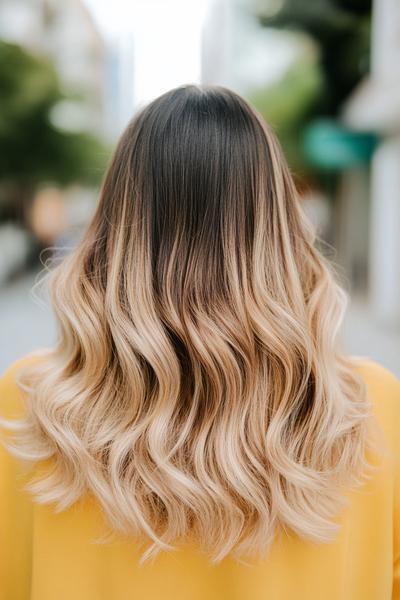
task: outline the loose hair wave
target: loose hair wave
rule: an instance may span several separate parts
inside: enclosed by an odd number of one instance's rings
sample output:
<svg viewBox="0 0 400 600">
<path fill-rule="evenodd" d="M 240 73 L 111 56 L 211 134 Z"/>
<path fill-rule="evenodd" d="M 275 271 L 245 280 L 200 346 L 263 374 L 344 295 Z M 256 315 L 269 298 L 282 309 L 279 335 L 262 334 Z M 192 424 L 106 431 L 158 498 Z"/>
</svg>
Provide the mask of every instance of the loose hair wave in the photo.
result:
<svg viewBox="0 0 400 600">
<path fill-rule="evenodd" d="M 187 85 L 167 92 L 141 110 L 123 133 L 107 171 L 95 214 L 77 248 L 50 271 L 49 281 L 52 303 L 60 326 L 56 346 L 41 351 L 40 360 L 25 366 L 17 382 L 26 395 L 27 417 L 17 426 L 14 445 L 19 455 L 34 461 L 50 459 L 51 466 L 29 485 L 39 500 L 64 509 L 88 493 L 100 503 L 113 529 L 144 538 L 150 543 L 142 555 L 143 560 L 193 535 L 216 563 L 229 554 L 239 557 L 257 552 L 265 555 L 280 528 L 314 541 L 331 541 L 339 527 L 334 517 L 345 500 L 344 485 L 359 485 L 367 463 L 365 454 L 370 406 L 363 383 L 352 361 L 338 351 L 336 339 L 346 300 L 327 263 L 315 246 L 313 232 L 303 216 L 292 177 L 270 126 L 238 95 L 224 87 Z"/>
</svg>

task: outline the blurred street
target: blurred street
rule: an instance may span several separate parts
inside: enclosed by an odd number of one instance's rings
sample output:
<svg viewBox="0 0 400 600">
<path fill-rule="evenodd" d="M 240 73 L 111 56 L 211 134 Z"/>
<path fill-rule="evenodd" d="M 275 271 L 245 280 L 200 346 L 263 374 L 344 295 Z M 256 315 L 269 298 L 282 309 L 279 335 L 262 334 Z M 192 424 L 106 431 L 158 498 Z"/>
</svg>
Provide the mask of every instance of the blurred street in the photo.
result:
<svg viewBox="0 0 400 600">
<path fill-rule="evenodd" d="M 55 319 L 49 307 L 43 306 L 32 296 L 31 291 L 35 281 L 36 274 L 28 273 L 3 287 L 0 296 L 0 327 L 2 344 L 0 356 L 0 368 L 2 372 L 13 361 L 27 353 L 40 347 L 52 345 L 56 337 Z"/>
<path fill-rule="evenodd" d="M 56 338 L 56 331 L 55 320 L 49 307 L 36 300 L 30 292 L 35 282 L 35 274 L 31 273 L 18 278 L 3 289 L 0 298 L 0 329 L 4 343 L 0 357 L 0 368 L 2 372 L 12 361 L 37 348 L 52 345 Z M 365 304 L 361 301 L 353 300 L 349 307 L 343 328 L 343 340 L 346 350 L 354 355 L 369 357 L 379 362 L 400 376 L 400 367 L 398 358 L 400 354 L 400 332 L 394 328 L 381 325 L 373 317 Z"/>
</svg>

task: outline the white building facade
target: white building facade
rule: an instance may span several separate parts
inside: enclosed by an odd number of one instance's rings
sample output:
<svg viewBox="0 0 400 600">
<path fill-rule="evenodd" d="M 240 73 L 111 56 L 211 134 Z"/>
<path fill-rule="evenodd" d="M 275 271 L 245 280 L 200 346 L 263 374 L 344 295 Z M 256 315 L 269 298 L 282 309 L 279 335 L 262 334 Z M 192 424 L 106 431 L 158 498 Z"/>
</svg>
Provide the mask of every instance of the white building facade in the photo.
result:
<svg viewBox="0 0 400 600">
<path fill-rule="evenodd" d="M 371 75 L 351 97 L 344 110 L 344 118 L 348 125 L 356 129 L 377 132 L 381 138 L 372 160 L 371 179 L 369 276 L 370 300 L 373 311 L 380 321 L 393 325 L 400 325 L 400 67 L 400 2 L 396 0 L 374 0 L 372 17 L 372 56 Z"/>
</svg>

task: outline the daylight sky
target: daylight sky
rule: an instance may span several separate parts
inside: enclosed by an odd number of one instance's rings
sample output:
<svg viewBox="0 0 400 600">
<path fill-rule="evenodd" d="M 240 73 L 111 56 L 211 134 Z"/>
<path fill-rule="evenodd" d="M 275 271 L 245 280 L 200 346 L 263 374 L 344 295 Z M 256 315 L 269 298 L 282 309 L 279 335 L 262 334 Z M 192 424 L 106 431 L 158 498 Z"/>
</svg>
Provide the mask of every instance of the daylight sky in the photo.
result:
<svg viewBox="0 0 400 600">
<path fill-rule="evenodd" d="M 133 35 L 133 60 L 135 104 L 144 103 L 170 88 L 182 83 L 199 81 L 201 64 L 201 32 L 210 0 L 85 0 L 103 36 L 113 43 L 119 38 Z"/>
</svg>

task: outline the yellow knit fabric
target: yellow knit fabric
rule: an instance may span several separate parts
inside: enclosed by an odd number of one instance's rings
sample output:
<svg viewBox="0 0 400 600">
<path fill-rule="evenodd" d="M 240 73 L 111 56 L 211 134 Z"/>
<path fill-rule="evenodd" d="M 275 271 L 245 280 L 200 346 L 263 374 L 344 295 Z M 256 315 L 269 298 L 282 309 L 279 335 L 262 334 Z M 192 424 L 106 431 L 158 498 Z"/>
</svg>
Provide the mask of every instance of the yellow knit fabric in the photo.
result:
<svg viewBox="0 0 400 600">
<path fill-rule="evenodd" d="M 193 543 L 182 545 L 174 552 L 162 553 L 151 563 L 139 565 L 138 559 L 141 553 L 134 540 L 116 536 L 101 544 L 98 539 L 108 531 L 100 510 L 93 499 L 86 498 L 63 512 L 55 513 L 52 506 L 36 504 L 23 488 L 26 475 L 23 466 L 0 446 L 0 600 L 390 600 L 400 600 L 400 383 L 389 371 L 367 359 L 360 368 L 367 383 L 376 419 L 381 429 L 387 449 L 381 468 L 361 487 L 349 494 L 350 503 L 339 518 L 342 526 L 336 541 L 328 544 L 318 544 L 305 541 L 292 534 L 277 536 L 268 559 L 253 561 L 251 565 L 240 564 L 229 558 L 214 567 Z M 13 363 L 0 378 L 0 416 L 13 417 L 22 414 L 23 405 L 14 377 L 16 368 L 31 358 L 27 356 Z"/>
</svg>

